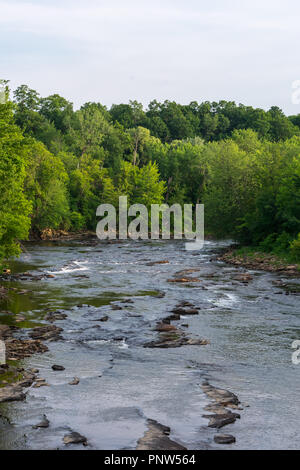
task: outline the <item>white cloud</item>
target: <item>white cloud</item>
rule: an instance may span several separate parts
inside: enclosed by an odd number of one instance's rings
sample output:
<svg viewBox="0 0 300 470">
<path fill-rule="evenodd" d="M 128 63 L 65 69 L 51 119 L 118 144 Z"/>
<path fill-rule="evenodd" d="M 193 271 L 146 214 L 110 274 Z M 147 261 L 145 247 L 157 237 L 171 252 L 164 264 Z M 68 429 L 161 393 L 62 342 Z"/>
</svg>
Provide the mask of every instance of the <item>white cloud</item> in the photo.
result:
<svg viewBox="0 0 300 470">
<path fill-rule="evenodd" d="M 184 102 L 194 99 L 232 99 L 259 106 L 278 104 L 291 112 L 300 112 L 290 105 L 290 83 L 300 77 L 298 62 L 299 27 L 298 22 L 300 6 L 296 0 L 242 0 L 151 0 L 97 0 L 78 1 L 74 0 L 33 0 L 29 2 L 0 0 L 0 32 L 3 46 L 0 58 L 5 77 L 11 78 L 13 85 L 26 82 L 46 94 L 58 91 L 78 103 L 88 100 L 98 99 L 108 104 L 135 98 L 145 102 L 152 98 L 173 99 Z"/>
</svg>

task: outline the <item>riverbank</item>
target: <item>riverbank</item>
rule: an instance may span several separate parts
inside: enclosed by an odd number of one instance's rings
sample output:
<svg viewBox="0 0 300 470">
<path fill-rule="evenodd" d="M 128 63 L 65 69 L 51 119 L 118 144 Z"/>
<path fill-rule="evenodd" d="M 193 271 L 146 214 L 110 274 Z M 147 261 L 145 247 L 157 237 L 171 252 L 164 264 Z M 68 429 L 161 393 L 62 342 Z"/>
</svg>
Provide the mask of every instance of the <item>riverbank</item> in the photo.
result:
<svg viewBox="0 0 300 470">
<path fill-rule="evenodd" d="M 20 365 L 20 361 L 37 353 L 42 353 L 48 351 L 48 347 L 39 340 L 29 339 L 18 339 L 14 337 L 14 334 L 19 328 L 0 324 L 0 340 L 5 343 L 6 355 L 6 360 L 5 364 L 0 364 L 0 403 L 25 400 L 26 396 L 26 392 L 24 390 L 31 386 L 34 382 L 39 371 L 34 369 L 25 369 Z"/>
<path fill-rule="evenodd" d="M 288 260 L 275 254 L 265 253 L 254 248 L 246 247 L 241 248 L 231 248 L 217 258 L 219 260 L 236 266 L 240 266 L 249 269 L 261 270 L 271 272 L 281 273 L 288 276 L 296 277 L 300 276 L 300 264 L 295 263 L 291 264 Z"/>
</svg>

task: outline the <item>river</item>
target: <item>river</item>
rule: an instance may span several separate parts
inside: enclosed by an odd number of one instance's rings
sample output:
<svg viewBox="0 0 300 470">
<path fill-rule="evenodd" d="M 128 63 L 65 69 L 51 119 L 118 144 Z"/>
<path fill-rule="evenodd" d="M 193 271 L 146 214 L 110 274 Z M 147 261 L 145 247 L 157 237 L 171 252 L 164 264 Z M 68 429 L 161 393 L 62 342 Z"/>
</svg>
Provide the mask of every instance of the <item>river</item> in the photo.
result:
<svg viewBox="0 0 300 470">
<path fill-rule="evenodd" d="M 216 255 L 227 243 L 207 241 L 202 251 L 185 251 L 182 241 L 127 241 L 110 244 L 91 241 L 29 243 L 20 259 L 13 263 L 14 272 L 49 273 L 55 277 L 38 281 L 29 279 L 8 284 L 29 291 L 22 295 L 16 294 L 1 308 L 26 317 L 17 325 L 25 327 L 43 324 L 45 315 L 49 310 L 67 313 L 67 318 L 56 322 L 62 329 L 63 340 L 47 343 L 49 351 L 21 361 L 25 368 L 37 368 L 50 386 L 29 389 L 26 401 L 0 405 L 0 449 L 61 449 L 66 447 L 62 440 L 67 431 L 75 431 L 87 437 L 89 449 L 134 449 L 147 428 L 147 418 L 153 419 L 171 428 L 171 438 L 189 449 L 210 449 L 225 448 L 213 442 L 216 430 L 209 428 L 204 409 L 210 402 L 200 386 L 207 379 L 211 385 L 229 390 L 238 396 L 242 405 L 241 418 L 221 430 L 236 436 L 236 443 L 225 447 L 229 449 L 299 449 L 299 418 L 300 366 L 292 363 L 292 342 L 300 338 L 299 295 L 288 295 L 273 282 L 283 277 L 261 271 L 249 271 L 253 278 L 248 284 L 235 280 L 236 275 L 246 270 L 217 261 Z M 182 318 L 173 324 L 182 325 L 188 337 L 209 339 L 210 345 L 186 345 L 176 348 L 144 348 L 145 344 L 156 339 L 155 325 L 181 301 L 189 301 L 199 309 L 199 314 Z M 202 282 L 186 283 L 167 282 L 184 269 L 196 270 L 194 274 Z M 32 425 L 40 421 L 44 413 L 51 423 L 47 429 L 33 429 Z M 13 324 L 13 317 L 2 312 L 1 321 Z M 64 365 L 65 371 L 55 372 L 50 368 L 54 364 Z M 75 387 L 68 384 L 75 376 L 81 379 Z M 23 328 L 20 335 L 25 337 L 30 330 Z M 105 322 L 96 321 L 106 315 L 110 318 Z M 167 259 L 169 264 L 152 264 Z"/>
</svg>

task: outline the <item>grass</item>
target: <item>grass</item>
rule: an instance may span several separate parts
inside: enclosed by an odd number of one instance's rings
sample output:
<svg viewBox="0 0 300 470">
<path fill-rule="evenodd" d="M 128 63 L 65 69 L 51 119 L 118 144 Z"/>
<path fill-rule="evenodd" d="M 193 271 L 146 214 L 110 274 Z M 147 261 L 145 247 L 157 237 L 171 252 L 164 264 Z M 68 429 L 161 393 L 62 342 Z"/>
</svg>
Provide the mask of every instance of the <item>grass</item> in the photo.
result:
<svg viewBox="0 0 300 470">
<path fill-rule="evenodd" d="M 280 253 L 269 252 L 269 253 L 263 251 L 258 247 L 241 247 L 234 250 L 233 253 L 234 256 L 239 257 L 247 258 L 254 261 L 256 260 L 260 260 L 268 262 L 276 267 L 292 265 L 296 265 L 298 270 L 300 271 L 300 265 L 298 260 L 296 259 L 289 253 L 282 252 Z"/>
</svg>

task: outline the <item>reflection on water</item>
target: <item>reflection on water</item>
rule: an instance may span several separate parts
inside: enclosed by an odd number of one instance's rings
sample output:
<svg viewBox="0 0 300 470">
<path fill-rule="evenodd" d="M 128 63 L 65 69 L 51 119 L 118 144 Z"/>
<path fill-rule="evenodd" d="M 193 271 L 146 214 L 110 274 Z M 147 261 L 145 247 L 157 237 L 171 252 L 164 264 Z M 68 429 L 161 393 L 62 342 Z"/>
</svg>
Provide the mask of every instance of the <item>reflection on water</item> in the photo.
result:
<svg viewBox="0 0 300 470">
<path fill-rule="evenodd" d="M 49 312 L 59 311 L 67 314 L 67 318 L 56 322 L 63 330 L 64 341 L 49 343 L 49 352 L 24 360 L 24 366 L 38 368 L 50 387 L 30 388 L 26 402 L 0 405 L 1 419 L 0 448 L 11 449 L 21 448 L 44 449 L 64 448 L 62 437 L 70 429 L 87 436 L 91 448 L 102 449 L 134 448 L 145 429 L 146 418 L 152 418 L 171 427 L 173 438 L 191 449 L 218 448 L 213 442 L 214 431 L 207 427 L 208 421 L 202 417 L 207 400 L 199 385 L 205 379 L 218 386 L 232 390 L 246 405 L 239 421 L 223 429 L 236 436 L 237 442 L 228 449 L 298 448 L 299 382 L 300 368 L 291 362 L 291 342 L 299 338 L 299 296 L 286 294 L 271 282 L 279 276 L 258 271 L 247 285 L 234 281 L 238 269 L 213 260 L 214 254 L 225 244 L 208 242 L 202 252 L 186 252 L 182 241 L 107 243 L 45 243 L 28 245 L 27 252 L 12 265 L 13 272 L 50 273 L 56 277 L 38 281 L 34 279 L 7 283 L 16 290 L 0 307 L 0 322 L 25 328 L 41 324 Z M 186 346 L 175 349 L 147 349 L 142 346 L 156 337 L 154 325 L 184 299 L 200 308 L 199 315 L 182 318 L 178 323 L 188 324 L 188 335 L 210 339 L 209 346 Z M 180 271 L 197 268 L 201 283 L 175 284 L 167 281 Z M 32 425 L 40 421 L 43 414 L 47 415 L 51 426 L 47 429 L 32 429 Z M 50 366 L 55 363 L 64 365 L 64 372 L 54 373 Z M 80 384 L 72 387 L 68 384 L 75 376 L 80 378 Z M 169 264 L 148 265 L 158 260 L 168 260 Z M 18 322 L 18 313 L 25 318 Z M 20 290 L 29 292 L 20 295 Z M 99 321 L 107 316 L 107 321 Z"/>
</svg>

